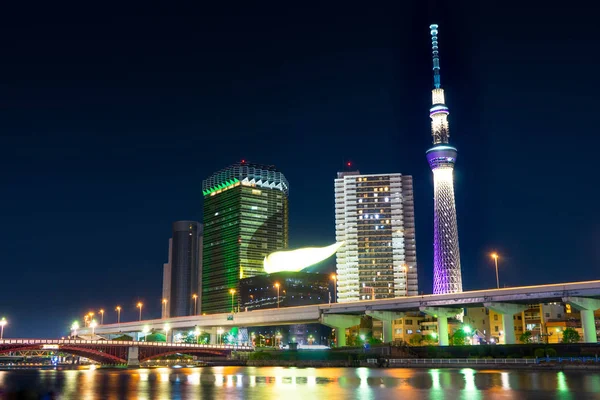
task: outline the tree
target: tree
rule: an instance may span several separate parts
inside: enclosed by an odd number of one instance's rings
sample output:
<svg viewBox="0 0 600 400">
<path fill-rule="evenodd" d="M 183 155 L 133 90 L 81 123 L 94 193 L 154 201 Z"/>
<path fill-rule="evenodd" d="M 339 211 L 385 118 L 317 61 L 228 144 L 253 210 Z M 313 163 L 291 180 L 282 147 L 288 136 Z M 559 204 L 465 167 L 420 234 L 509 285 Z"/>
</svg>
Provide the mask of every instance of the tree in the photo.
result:
<svg viewBox="0 0 600 400">
<path fill-rule="evenodd" d="M 423 340 L 423 336 L 417 332 L 410 337 L 409 342 L 411 345 L 416 346 L 420 345 Z"/>
<path fill-rule="evenodd" d="M 578 332 L 575 329 L 571 328 L 567 328 L 563 331 L 562 342 L 563 343 L 576 343 L 580 341 L 580 336 Z"/>
<path fill-rule="evenodd" d="M 531 342 L 532 334 L 532 332 L 530 331 L 524 331 L 519 337 L 519 341 L 525 344 L 527 344 Z"/>
<path fill-rule="evenodd" d="M 429 334 L 428 335 L 424 335 L 422 339 L 422 342 L 427 345 L 431 345 L 438 342 L 437 335 L 436 336 Z"/>
<path fill-rule="evenodd" d="M 452 336 L 452 345 L 458 346 L 467 344 L 468 337 L 467 333 L 465 333 L 463 329 L 457 329 Z"/>
</svg>

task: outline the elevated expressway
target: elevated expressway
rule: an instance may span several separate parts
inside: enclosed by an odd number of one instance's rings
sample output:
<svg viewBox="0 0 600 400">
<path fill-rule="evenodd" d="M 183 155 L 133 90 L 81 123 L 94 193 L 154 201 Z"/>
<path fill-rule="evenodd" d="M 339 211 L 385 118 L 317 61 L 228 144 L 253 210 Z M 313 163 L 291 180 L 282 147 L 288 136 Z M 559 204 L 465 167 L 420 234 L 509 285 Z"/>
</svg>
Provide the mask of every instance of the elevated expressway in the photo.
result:
<svg viewBox="0 0 600 400">
<path fill-rule="evenodd" d="M 440 345 L 447 345 L 447 318 L 460 314 L 464 308 L 477 307 L 486 307 L 511 318 L 503 318 L 507 344 L 515 343 L 513 315 L 527 308 L 527 305 L 554 302 L 565 302 L 580 311 L 585 342 L 598 342 L 593 312 L 600 307 L 600 281 L 566 283 L 471 291 L 452 294 L 426 295 L 354 302 L 311 305 L 299 307 L 276 308 L 235 313 L 227 313 L 148 320 L 97 326 L 94 333 L 104 335 L 123 333 L 141 332 L 146 328 L 161 331 L 167 323 L 171 329 L 191 329 L 197 327 L 211 334 L 211 343 L 214 343 L 217 328 L 263 326 L 316 323 L 320 323 L 333 327 L 339 332 L 359 324 L 360 315 L 369 315 L 383 322 L 384 341 L 392 341 L 392 321 L 402 317 L 405 312 L 421 311 L 437 318 Z M 337 341 L 340 346 L 345 344 L 345 336 L 340 334 Z M 91 334 L 91 328 L 81 328 L 80 334 Z"/>
</svg>

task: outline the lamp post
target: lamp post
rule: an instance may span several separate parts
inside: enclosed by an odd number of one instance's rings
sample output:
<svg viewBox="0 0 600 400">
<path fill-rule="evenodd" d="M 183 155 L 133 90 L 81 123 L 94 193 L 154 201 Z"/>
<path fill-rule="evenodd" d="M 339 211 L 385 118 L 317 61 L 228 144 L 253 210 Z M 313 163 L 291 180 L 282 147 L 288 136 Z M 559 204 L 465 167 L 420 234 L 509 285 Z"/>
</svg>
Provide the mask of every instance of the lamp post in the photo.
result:
<svg viewBox="0 0 600 400">
<path fill-rule="evenodd" d="M 117 323 L 119 324 L 120 322 L 120 318 L 121 306 L 117 306 L 115 309 L 117 312 Z"/>
<path fill-rule="evenodd" d="M 103 325 L 103 319 L 105 310 L 104 309 L 100 309 L 99 312 L 101 316 L 101 321 L 100 325 Z"/>
<path fill-rule="evenodd" d="M 138 302 L 136 307 L 139 308 L 139 321 L 143 320 L 142 319 L 142 313 L 143 303 L 139 302 Z"/>
<path fill-rule="evenodd" d="M 221 340 L 221 336 L 224 332 L 225 331 L 221 328 L 218 328 L 217 331 L 217 335 L 218 335 L 217 337 L 218 341 L 217 339 L 217 344 L 220 344 Z"/>
<path fill-rule="evenodd" d="M 334 283 L 334 303 L 337 303 L 337 276 L 336 274 L 332 274 L 331 277 Z"/>
<path fill-rule="evenodd" d="M 162 299 L 163 311 L 163 316 L 161 317 L 166 318 L 166 308 L 168 300 L 165 298 Z"/>
<path fill-rule="evenodd" d="M 198 296 L 197 294 L 193 294 L 192 297 L 194 301 L 194 315 L 197 315 L 197 302 Z"/>
<path fill-rule="evenodd" d="M 231 295 L 231 305 L 232 309 L 231 312 L 234 313 L 234 301 L 235 289 L 230 289 L 229 292 Z"/>
<path fill-rule="evenodd" d="M 74 321 L 71 327 L 72 332 L 72 336 L 76 337 L 77 335 L 77 330 L 78 330 L 80 326 L 79 327 L 78 321 Z"/>
<path fill-rule="evenodd" d="M 494 259 L 496 271 L 497 285 L 498 290 L 499 288 L 499 283 L 498 266 L 498 258 L 499 258 L 498 254 L 494 252 L 494 253 L 491 254 L 491 257 Z"/>
<path fill-rule="evenodd" d="M 3 340 L 3 334 L 5 325 L 7 325 L 7 321 L 5 317 L 3 317 L 0 321 L 0 340 Z"/>
<path fill-rule="evenodd" d="M 148 326 L 144 326 L 142 333 L 144 336 L 144 342 L 146 342 L 146 338 L 147 336 L 150 332 L 150 328 Z"/>
<path fill-rule="evenodd" d="M 194 331 L 194 333 L 196 337 L 197 344 L 199 344 L 199 338 L 201 331 L 199 328 L 200 327 L 196 327 Z"/>
<path fill-rule="evenodd" d="M 277 308 L 280 308 L 280 291 L 280 285 L 279 283 L 275 283 L 274 287 L 275 286 L 277 290 Z"/>
<path fill-rule="evenodd" d="M 95 337 L 95 327 L 97 326 L 97 322 L 94 320 L 93 319 L 90 323 L 90 327 L 92 328 L 92 340 L 94 335 Z"/>
<path fill-rule="evenodd" d="M 169 342 L 168 334 L 170 329 L 170 326 L 167 324 L 164 325 L 165 337 L 165 342 Z"/>
</svg>

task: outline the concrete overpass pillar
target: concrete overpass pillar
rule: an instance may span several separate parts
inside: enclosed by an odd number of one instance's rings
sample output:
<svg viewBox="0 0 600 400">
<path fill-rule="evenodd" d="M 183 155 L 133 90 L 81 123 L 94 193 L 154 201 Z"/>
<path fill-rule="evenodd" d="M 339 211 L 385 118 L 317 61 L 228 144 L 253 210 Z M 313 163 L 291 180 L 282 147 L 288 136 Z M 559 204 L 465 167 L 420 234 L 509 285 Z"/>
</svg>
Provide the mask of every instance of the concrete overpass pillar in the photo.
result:
<svg viewBox="0 0 600 400">
<path fill-rule="evenodd" d="M 356 326 L 360 324 L 360 316 L 354 315 L 332 314 L 321 314 L 321 324 L 334 328 L 336 331 L 337 347 L 341 347 L 346 346 L 346 329 Z"/>
<path fill-rule="evenodd" d="M 404 317 L 404 313 L 400 313 L 389 311 L 377 311 L 367 310 L 365 313 L 366 315 L 378 320 L 382 321 L 383 327 L 383 343 L 389 343 L 393 341 L 393 321 Z"/>
<path fill-rule="evenodd" d="M 448 327 L 448 318 L 461 314 L 464 311 L 461 309 L 456 309 L 437 307 L 420 307 L 420 311 L 437 318 L 438 330 L 439 346 L 449 346 Z"/>
<path fill-rule="evenodd" d="M 139 359 L 139 347 L 135 346 L 130 346 L 132 347 L 128 347 L 128 353 L 127 366 L 130 367 L 139 367 L 140 364 Z"/>
<path fill-rule="evenodd" d="M 484 304 L 485 307 L 493 311 L 502 315 L 503 324 L 504 340 L 505 344 L 516 344 L 516 339 L 514 331 L 514 315 L 523 311 L 527 309 L 527 306 L 517 304 L 507 303 L 489 302 Z"/>
<path fill-rule="evenodd" d="M 562 301 L 569 304 L 573 307 L 580 311 L 584 340 L 585 343 L 597 343 L 598 340 L 594 314 L 594 310 L 600 309 L 600 300 L 580 297 L 564 297 Z"/>
</svg>

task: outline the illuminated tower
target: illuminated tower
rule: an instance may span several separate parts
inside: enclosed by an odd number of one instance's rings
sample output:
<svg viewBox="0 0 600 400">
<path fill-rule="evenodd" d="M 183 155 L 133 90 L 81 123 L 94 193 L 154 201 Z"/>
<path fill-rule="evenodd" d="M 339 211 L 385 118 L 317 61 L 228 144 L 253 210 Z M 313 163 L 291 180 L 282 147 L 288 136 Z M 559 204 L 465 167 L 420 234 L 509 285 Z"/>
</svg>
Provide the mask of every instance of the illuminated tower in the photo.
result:
<svg viewBox="0 0 600 400">
<path fill-rule="evenodd" d="M 462 292 L 462 283 L 456 211 L 453 182 L 453 170 L 457 155 L 457 149 L 449 144 L 449 133 L 447 117 L 449 112 L 445 104 L 444 92 L 441 88 L 438 43 L 438 25 L 431 25 L 434 84 L 432 92 L 432 105 L 430 113 L 433 141 L 433 147 L 426 152 L 428 162 L 433 172 L 434 182 L 434 278 L 433 293 L 437 294 Z"/>
</svg>

